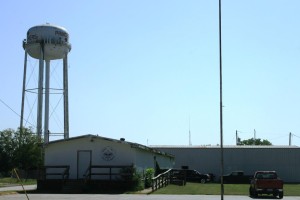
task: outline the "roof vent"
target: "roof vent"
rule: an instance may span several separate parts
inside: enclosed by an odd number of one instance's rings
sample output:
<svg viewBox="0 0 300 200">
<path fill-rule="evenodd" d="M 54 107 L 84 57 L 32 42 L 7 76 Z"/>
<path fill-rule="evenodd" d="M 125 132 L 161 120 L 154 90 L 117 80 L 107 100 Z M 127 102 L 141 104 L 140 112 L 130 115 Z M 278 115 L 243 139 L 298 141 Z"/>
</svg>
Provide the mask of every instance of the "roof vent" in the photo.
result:
<svg viewBox="0 0 300 200">
<path fill-rule="evenodd" d="M 120 141 L 125 141 L 125 138 L 120 138 Z"/>
</svg>

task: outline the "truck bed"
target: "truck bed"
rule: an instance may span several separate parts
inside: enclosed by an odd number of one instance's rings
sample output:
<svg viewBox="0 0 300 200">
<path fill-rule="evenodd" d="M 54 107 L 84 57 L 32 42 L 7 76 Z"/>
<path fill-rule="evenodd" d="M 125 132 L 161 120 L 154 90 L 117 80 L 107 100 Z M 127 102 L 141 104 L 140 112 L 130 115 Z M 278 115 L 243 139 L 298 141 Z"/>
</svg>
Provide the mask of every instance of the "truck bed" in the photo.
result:
<svg viewBox="0 0 300 200">
<path fill-rule="evenodd" d="M 261 189 L 282 189 L 283 187 L 283 182 L 282 180 L 272 179 L 258 179 L 256 182 L 256 188 Z"/>
<path fill-rule="evenodd" d="M 259 193 L 261 195 L 264 194 L 273 195 L 273 197 L 275 197 L 279 196 L 279 198 L 283 198 L 283 181 L 277 177 L 277 173 L 274 171 L 258 171 L 254 174 L 254 178 L 251 181 L 251 186 L 250 184 L 249 192 L 250 196 L 251 196 L 257 197 Z"/>
</svg>

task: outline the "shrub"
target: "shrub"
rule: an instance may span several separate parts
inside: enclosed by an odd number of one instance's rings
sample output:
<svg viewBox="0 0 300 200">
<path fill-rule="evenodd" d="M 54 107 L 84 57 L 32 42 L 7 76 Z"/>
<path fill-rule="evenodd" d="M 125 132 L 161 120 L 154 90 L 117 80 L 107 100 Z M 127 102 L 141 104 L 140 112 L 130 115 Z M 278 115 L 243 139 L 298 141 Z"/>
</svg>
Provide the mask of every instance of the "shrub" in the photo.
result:
<svg viewBox="0 0 300 200">
<path fill-rule="evenodd" d="M 135 168 L 134 167 L 134 171 L 131 182 L 132 184 L 131 188 L 130 189 L 134 191 L 136 191 L 143 190 L 144 188 L 142 180 L 142 176 L 141 173 L 137 172 Z"/>
<path fill-rule="evenodd" d="M 145 188 L 151 187 L 152 185 L 152 179 L 154 175 L 155 171 L 153 168 L 148 168 L 147 170 L 146 168 L 145 177 Z"/>
<path fill-rule="evenodd" d="M 126 175 L 122 177 L 123 181 L 125 181 L 124 183 L 126 184 L 125 187 L 126 188 L 132 191 L 138 191 L 144 189 L 142 182 L 142 177 L 141 173 L 138 172 L 135 167 L 127 167 L 129 168 L 125 168 L 121 169 L 121 173 L 126 174 Z M 132 174 L 130 175 L 128 177 L 128 174 Z"/>
</svg>

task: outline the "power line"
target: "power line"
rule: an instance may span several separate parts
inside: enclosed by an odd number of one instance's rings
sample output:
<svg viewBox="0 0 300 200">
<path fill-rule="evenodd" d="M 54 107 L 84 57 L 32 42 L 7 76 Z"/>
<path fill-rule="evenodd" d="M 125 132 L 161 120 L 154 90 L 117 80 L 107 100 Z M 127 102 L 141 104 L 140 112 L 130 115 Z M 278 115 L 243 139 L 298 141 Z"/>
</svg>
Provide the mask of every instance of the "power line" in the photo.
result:
<svg viewBox="0 0 300 200">
<path fill-rule="evenodd" d="M 1 102 L 9 109 L 20 118 L 21 117 L 20 114 L 19 114 L 14 110 L 0 98 L 0 102 Z M 33 126 L 35 126 L 33 124 L 26 120 L 25 119 L 26 122 Z"/>
<path fill-rule="evenodd" d="M 20 117 L 20 115 L 15 111 L 7 104 L 0 98 L 0 101 L 9 109 L 18 116 Z"/>
<path fill-rule="evenodd" d="M 284 134 L 286 135 L 277 136 L 279 137 L 272 138 L 269 140 L 276 140 L 282 138 L 288 137 L 290 135 L 288 134 Z"/>
<path fill-rule="evenodd" d="M 300 136 L 298 136 L 294 134 L 291 135 L 294 136 L 298 138 L 300 138 Z"/>
</svg>

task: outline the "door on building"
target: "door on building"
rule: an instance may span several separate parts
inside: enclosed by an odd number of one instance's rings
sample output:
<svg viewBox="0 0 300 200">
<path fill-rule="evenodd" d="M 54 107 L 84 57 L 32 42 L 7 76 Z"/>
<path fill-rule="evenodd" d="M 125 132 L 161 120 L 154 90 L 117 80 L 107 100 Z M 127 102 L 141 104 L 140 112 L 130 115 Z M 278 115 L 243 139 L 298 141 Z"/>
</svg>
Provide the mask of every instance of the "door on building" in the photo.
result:
<svg viewBox="0 0 300 200">
<path fill-rule="evenodd" d="M 77 179 L 83 179 L 85 178 L 85 174 L 87 170 L 91 164 L 92 152 L 91 150 L 79 150 L 77 153 Z"/>
</svg>

